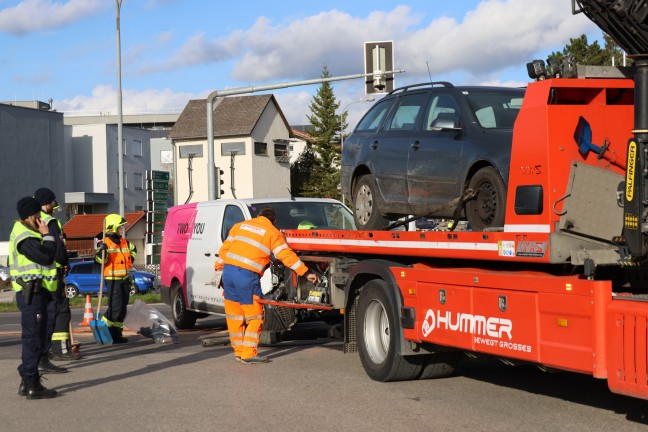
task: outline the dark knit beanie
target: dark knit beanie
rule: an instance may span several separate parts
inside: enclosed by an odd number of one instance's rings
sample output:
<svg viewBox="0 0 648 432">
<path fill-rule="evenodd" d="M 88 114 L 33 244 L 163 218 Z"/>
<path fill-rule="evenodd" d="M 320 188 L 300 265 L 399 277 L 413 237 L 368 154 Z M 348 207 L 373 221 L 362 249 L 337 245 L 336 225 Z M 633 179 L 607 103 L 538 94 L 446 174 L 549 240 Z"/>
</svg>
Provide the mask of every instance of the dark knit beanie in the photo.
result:
<svg viewBox="0 0 648 432">
<path fill-rule="evenodd" d="M 48 188 L 39 188 L 34 194 L 34 198 L 39 202 L 41 206 L 44 205 L 49 204 L 56 200 L 54 192 Z"/>
<path fill-rule="evenodd" d="M 17 209 L 19 216 L 21 220 L 27 219 L 29 217 L 40 213 L 41 209 L 41 205 L 35 198 L 31 197 L 22 197 L 17 203 Z"/>
</svg>

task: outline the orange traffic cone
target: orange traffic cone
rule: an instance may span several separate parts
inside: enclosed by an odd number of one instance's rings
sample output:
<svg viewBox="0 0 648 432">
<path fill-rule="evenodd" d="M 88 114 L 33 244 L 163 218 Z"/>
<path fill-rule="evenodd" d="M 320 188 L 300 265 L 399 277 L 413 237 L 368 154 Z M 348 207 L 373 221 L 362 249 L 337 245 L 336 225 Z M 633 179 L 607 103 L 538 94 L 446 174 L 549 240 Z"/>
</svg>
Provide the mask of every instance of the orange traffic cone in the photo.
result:
<svg viewBox="0 0 648 432">
<path fill-rule="evenodd" d="M 86 303 L 84 308 L 84 312 L 83 321 L 78 325 L 81 326 L 89 326 L 90 322 L 93 318 L 93 314 L 91 302 L 91 296 L 88 294 L 86 297 Z"/>
</svg>

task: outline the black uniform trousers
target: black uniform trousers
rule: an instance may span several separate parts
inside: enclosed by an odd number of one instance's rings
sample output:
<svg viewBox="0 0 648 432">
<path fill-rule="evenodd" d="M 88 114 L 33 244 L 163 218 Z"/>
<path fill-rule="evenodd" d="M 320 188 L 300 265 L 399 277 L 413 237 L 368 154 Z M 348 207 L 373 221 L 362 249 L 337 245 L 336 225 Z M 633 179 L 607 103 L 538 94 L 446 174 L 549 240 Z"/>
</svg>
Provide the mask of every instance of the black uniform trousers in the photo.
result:
<svg viewBox="0 0 648 432">
<path fill-rule="evenodd" d="M 65 292 L 65 279 L 63 274 L 59 274 L 57 277 L 57 292 L 53 295 L 55 302 L 55 312 L 48 316 L 48 320 L 52 321 L 48 327 L 51 325 L 51 331 L 48 335 L 45 352 L 49 352 L 52 346 L 52 337 L 53 333 L 69 333 L 69 326 L 71 319 L 71 312 L 68 299 Z M 56 342 L 60 344 L 60 340 Z"/>
<path fill-rule="evenodd" d="M 113 331 L 120 335 L 123 327 L 123 322 L 126 316 L 130 293 L 130 279 L 128 278 L 119 280 L 113 279 L 105 279 L 106 287 L 109 295 L 108 306 L 104 316 L 110 321 L 115 324 L 113 328 L 108 330 Z"/>
<path fill-rule="evenodd" d="M 54 320 L 48 320 L 48 314 L 55 315 L 56 303 L 53 293 L 41 288 L 39 292 L 32 295 L 31 304 L 27 304 L 22 291 L 16 292 L 16 302 L 21 312 L 22 344 L 22 354 L 21 358 L 22 362 L 18 367 L 18 372 L 24 379 L 28 380 L 37 379 L 39 375 L 38 370 L 38 365 L 41 358 L 46 352 L 48 337 L 53 331 Z"/>
</svg>

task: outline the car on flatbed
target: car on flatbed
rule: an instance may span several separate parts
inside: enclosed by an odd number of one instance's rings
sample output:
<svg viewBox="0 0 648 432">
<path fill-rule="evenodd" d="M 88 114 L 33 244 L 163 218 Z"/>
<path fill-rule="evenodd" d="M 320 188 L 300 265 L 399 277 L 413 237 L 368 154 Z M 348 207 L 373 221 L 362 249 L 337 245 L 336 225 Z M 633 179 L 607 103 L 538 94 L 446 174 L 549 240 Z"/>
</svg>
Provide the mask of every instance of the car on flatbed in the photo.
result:
<svg viewBox="0 0 648 432">
<path fill-rule="evenodd" d="M 341 162 L 341 185 L 344 196 L 351 197 L 353 212 L 358 229 L 385 229 L 393 221 L 408 215 L 453 218 L 459 203 L 447 204 L 461 197 L 469 188 L 476 192 L 460 210 L 474 229 L 503 227 L 513 128 L 525 92 L 523 88 L 499 87 L 455 86 L 447 82 L 432 82 L 412 85 L 396 89 L 374 104 L 360 121 L 350 136 L 344 140 Z"/>
</svg>

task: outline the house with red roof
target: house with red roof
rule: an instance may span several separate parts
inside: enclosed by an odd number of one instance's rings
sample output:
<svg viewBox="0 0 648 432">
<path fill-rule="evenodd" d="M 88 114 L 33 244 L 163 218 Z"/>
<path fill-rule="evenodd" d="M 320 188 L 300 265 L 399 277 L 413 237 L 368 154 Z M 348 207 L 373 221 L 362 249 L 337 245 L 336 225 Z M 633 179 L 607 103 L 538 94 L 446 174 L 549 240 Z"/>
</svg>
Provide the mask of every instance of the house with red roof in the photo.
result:
<svg viewBox="0 0 648 432">
<path fill-rule="evenodd" d="M 67 248 L 68 252 L 75 252 L 82 257 L 90 257 L 94 256 L 96 249 L 96 242 L 102 238 L 104 220 L 107 214 L 78 214 L 71 219 L 62 227 L 66 237 Z M 146 215 L 144 211 L 138 212 L 126 213 L 124 217 L 127 219 L 126 232 L 126 238 L 136 246 L 138 252 L 134 264 L 143 266 L 146 262 L 145 251 Z"/>
</svg>

